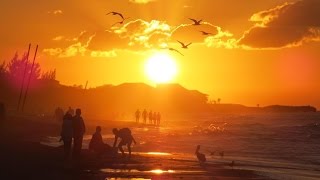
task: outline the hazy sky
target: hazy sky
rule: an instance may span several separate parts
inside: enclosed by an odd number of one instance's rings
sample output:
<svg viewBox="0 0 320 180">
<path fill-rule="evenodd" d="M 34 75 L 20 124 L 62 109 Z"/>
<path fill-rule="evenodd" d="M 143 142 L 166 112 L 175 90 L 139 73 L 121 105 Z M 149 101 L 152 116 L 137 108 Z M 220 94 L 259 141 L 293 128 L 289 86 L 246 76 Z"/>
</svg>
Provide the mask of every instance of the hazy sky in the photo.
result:
<svg viewBox="0 0 320 180">
<path fill-rule="evenodd" d="M 39 44 L 40 52 L 37 60 L 44 70 L 57 69 L 57 78 L 63 85 L 84 84 L 88 79 L 90 88 L 104 84 L 120 84 L 126 82 L 143 82 L 153 85 L 146 75 L 144 68 L 145 63 L 155 52 L 164 52 L 170 54 L 178 66 L 178 74 L 171 82 L 180 84 L 189 89 L 195 89 L 208 94 L 213 99 L 221 98 L 222 102 L 238 103 L 254 106 L 259 103 L 261 106 L 273 104 L 315 105 L 320 109 L 320 0 L 158 0 L 57 0 L 53 1 L 33 0 L 0 0 L 0 7 L 2 14 L 0 18 L 0 62 L 9 61 L 16 51 L 21 54 L 27 50 L 28 43 Z M 123 25 L 110 26 L 121 19 L 117 16 L 105 15 L 111 11 L 117 11 L 123 13 L 125 17 L 130 17 Z M 193 43 L 187 50 L 181 49 L 176 40 Z M 199 26 L 193 26 L 188 18 L 203 19 L 203 24 Z M 184 56 L 161 48 L 172 47 L 182 52 Z M 210 37 L 201 35 L 200 30 L 213 33 Z"/>
</svg>

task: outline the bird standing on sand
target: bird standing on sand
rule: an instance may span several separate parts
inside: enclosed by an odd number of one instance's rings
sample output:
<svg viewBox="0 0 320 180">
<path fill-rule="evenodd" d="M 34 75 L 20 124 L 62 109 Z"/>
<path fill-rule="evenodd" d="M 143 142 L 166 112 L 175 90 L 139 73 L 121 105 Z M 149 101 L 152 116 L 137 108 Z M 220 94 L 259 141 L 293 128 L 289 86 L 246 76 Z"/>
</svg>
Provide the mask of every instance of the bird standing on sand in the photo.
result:
<svg viewBox="0 0 320 180">
<path fill-rule="evenodd" d="M 194 22 L 193 26 L 194 25 L 201 25 L 202 18 L 201 20 L 197 20 L 190 18 L 188 19 Z"/>
<path fill-rule="evenodd" d="M 185 44 L 184 43 L 180 41 L 176 41 L 179 42 L 181 44 L 182 48 L 187 49 L 189 45 L 191 45 L 193 43 Z"/>
<path fill-rule="evenodd" d="M 196 153 L 197 158 L 199 161 L 199 162 L 203 163 L 207 160 L 206 159 L 205 155 L 199 152 L 200 148 L 200 145 L 198 145 L 196 149 L 195 155 Z"/>
<path fill-rule="evenodd" d="M 202 31 L 198 31 L 202 33 L 202 35 L 208 36 L 206 35 L 211 35 L 213 34 L 208 32 Z"/>
<path fill-rule="evenodd" d="M 117 15 L 121 17 L 124 22 L 124 17 L 121 13 L 112 11 L 112 12 L 107 13 L 106 15 L 112 14 L 113 15 Z"/>
</svg>

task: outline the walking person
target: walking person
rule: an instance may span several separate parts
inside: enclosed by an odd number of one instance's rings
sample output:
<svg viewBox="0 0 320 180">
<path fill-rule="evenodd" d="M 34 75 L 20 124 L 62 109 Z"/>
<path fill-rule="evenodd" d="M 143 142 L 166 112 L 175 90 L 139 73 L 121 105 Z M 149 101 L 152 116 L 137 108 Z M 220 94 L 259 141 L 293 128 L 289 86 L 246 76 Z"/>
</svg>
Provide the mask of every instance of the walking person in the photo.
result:
<svg viewBox="0 0 320 180">
<path fill-rule="evenodd" d="M 136 112 L 135 111 L 136 123 L 139 123 L 140 115 L 140 110 L 138 108 Z"/>
<path fill-rule="evenodd" d="M 153 116 L 153 114 L 151 110 L 150 110 L 148 115 L 149 119 L 149 124 L 152 124 Z"/>
<path fill-rule="evenodd" d="M 63 141 L 64 145 L 64 159 L 67 160 L 70 158 L 71 148 L 72 144 L 73 130 L 73 118 L 69 111 L 66 111 L 68 112 L 64 115 L 63 120 L 61 133 L 61 137 L 60 141 Z"/>
<path fill-rule="evenodd" d="M 147 112 L 145 108 L 142 114 L 143 119 L 143 123 L 146 124 L 147 122 Z"/>
<path fill-rule="evenodd" d="M 76 114 L 73 118 L 73 136 L 74 140 L 73 157 L 76 159 L 78 159 L 80 155 L 82 147 L 83 137 L 83 136 L 85 133 L 85 126 L 83 118 L 81 116 L 81 109 L 77 108 L 79 109 L 76 109 Z"/>
<path fill-rule="evenodd" d="M 153 116 L 152 120 L 153 118 L 153 124 L 156 125 L 157 123 L 157 113 L 155 111 L 152 116 Z"/>
<path fill-rule="evenodd" d="M 157 126 L 160 126 L 161 116 L 160 112 L 158 112 L 157 117 Z"/>
</svg>

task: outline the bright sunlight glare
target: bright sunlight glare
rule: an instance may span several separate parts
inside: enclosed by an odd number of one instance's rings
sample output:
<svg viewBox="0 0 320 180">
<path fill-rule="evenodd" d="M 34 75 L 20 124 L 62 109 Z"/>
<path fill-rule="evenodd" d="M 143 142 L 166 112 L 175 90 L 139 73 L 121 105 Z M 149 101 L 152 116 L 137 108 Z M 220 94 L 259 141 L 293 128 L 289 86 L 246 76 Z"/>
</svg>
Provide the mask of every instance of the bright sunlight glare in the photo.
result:
<svg viewBox="0 0 320 180">
<path fill-rule="evenodd" d="M 147 75 L 150 80 L 156 83 L 165 83 L 169 82 L 173 80 L 177 73 L 177 67 L 175 62 L 171 56 L 167 54 L 157 53 L 159 54 L 155 54 L 148 59 L 145 66 L 145 70 Z"/>
</svg>

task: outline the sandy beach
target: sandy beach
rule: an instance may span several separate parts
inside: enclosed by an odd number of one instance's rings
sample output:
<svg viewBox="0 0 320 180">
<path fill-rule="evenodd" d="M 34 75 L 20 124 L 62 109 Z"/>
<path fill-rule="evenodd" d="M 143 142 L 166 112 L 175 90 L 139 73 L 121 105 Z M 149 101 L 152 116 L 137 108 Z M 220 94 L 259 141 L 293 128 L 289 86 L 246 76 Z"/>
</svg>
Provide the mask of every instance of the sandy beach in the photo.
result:
<svg viewBox="0 0 320 180">
<path fill-rule="evenodd" d="M 92 154 L 87 150 L 85 144 L 82 153 L 82 159 L 76 162 L 72 161 L 66 163 L 63 160 L 63 150 L 59 143 L 54 140 L 59 135 L 60 125 L 56 122 L 45 122 L 39 117 L 14 117 L 2 125 L 1 137 L 2 141 L 1 156 L 1 179 L 103 179 L 223 179 L 227 180 L 242 179 L 270 179 L 264 176 L 258 175 L 251 170 L 247 170 L 229 167 L 227 163 L 219 163 L 208 161 L 205 165 L 200 165 L 193 153 L 177 152 L 180 146 L 174 147 L 168 139 L 173 139 L 174 135 L 166 136 L 155 138 L 159 133 L 159 128 L 149 127 L 138 127 L 142 133 L 149 129 L 150 138 L 154 138 L 155 144 L 150 144 L 146 145 L 147 141 L 143 141 L 142 137 L 136 129 L 132 132 L 136 133 L 138 145 L 133 148 L 133 154 L 131 159 L 123 158 L 98 158 Z M 134 123 L 128 122 L 120 122 L 115 125 L 113 121 L 112 126 L 134 126 Z M 109 134 L 103 137 L 110 145 L 111 138 Z M 92 123 L 88 123 L 88 133 L 93 131 Z M 105 123 L 104 129 L 111 129 L 111 124 Z M 156 145 L 161 139 L 168 142 L 161 145 Z M 46 144 L 44 139 L 49 139 L 57 144 L 52 143 Z M 87 143 L 87 135 L 84 142 Z"/>
</svg>

